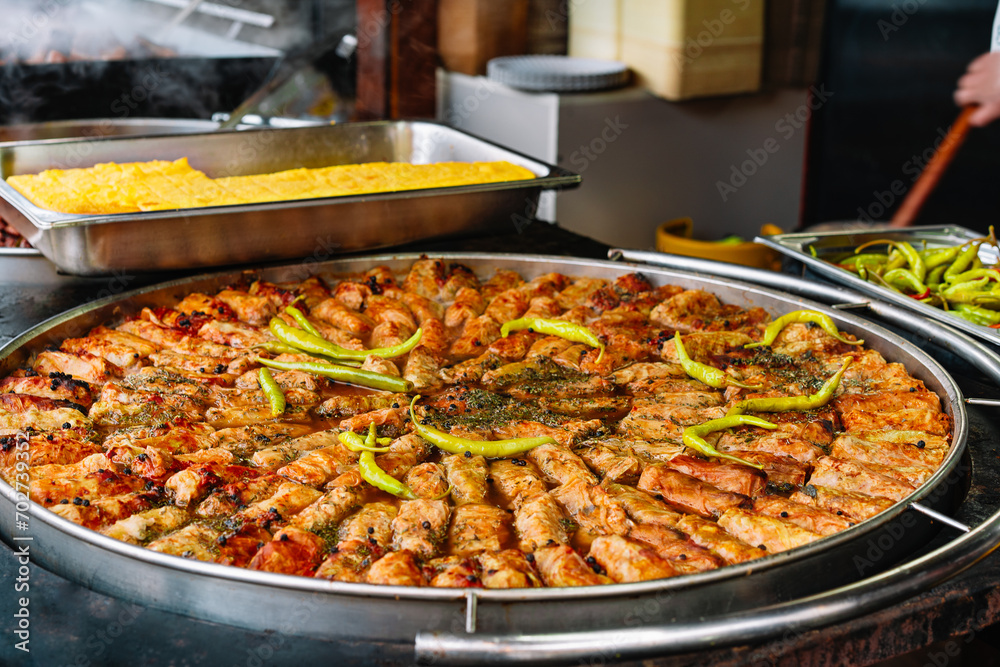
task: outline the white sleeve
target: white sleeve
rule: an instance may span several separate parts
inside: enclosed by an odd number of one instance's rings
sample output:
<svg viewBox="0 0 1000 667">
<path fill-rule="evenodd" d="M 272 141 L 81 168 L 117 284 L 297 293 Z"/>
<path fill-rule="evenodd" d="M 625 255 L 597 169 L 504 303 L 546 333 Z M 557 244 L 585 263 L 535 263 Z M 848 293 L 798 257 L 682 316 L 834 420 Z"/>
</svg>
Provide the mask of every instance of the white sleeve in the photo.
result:
<svg viewBox="0 0 1000 667">
<path fill-rule="evenodd" d="M 1000 51 L 1000 4 L 998 4 L 997 12 L 996 12 L 992 28 L 990 50 L 992 52 Z"/>
</svg>

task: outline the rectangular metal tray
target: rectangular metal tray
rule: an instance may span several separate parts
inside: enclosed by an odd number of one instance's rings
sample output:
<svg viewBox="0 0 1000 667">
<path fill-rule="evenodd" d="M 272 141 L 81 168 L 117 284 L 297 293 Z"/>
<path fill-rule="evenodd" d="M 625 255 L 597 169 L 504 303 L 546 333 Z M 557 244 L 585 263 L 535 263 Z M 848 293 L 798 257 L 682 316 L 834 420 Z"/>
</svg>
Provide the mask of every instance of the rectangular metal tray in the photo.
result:
<svg viewBox="0 0 1000 667">
<path fill-rule="evenodd" d="M 534 215 L 541 190 L 576 187 L 581 176 L 438 123 L 423 121 L 384 121 L 301 128 L 248 130 L 164 136 L 61 140 L 0 145 L 0 214 L 63 272 L 79 275 L 99 275 L 122 271 L 159 271 L 304 258 L 320 262 L 338 253 L 389 246 L 445 235 L 497 233 L 515 228 Z M 192 165 L 213 177 L 266 173 L 296 168 L 380 161 L 399 161 L 423 164 L 446 161 L 510 161 L 535 173 L 534 180 L 267 203 L 107 215 L 73 215 L 38 208 L 4 181 L 10 175 L 35 173 L 52 168 L 88 167 L 97 163 L 179 159 L 186 156 Z"/>
<path fill-rule="evenodd" d="M 864 280 L 852 273 L 834 266 L 827 260 L 852 251 L 858 246 L 869 241 L 886 239 L 909 242 L 919 249 L 959 245 L 975 238 L 982 238 L 982 234 L 960 226 L 928 226 L 903 229 L 857 230 L 840 232 L 794 233 L 758 237 L 754 240 L 803 263 L 818 274 L 861 292 L 910 310 L 916 313 L 967 332 L 995 345 L 1000 345 L 1000 331 L 979 325 L 884 287 Z M 996 264 L 1000 258 L 995 248 L 984 245 L 979 253 L 984 264 Z"/>
</svg>

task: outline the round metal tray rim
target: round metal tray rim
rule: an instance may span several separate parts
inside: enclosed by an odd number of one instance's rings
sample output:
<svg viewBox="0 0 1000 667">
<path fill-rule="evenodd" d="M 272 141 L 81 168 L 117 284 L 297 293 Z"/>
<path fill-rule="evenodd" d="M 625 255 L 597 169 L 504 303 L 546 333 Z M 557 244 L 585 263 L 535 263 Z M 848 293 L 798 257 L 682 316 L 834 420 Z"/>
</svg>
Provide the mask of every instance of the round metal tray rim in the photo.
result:
<svg viewBox="0 0 1000 667">
<path fill-rule="evenodd" d="M 955 427 L 952 446 L 947 459 L 931 477 L 908 497 L 878 515 L 847 530 L 810 545 L 760 559 L 750 564 L 731 566 L 693 576 L 646 582 L 566 589 L 534 589 L 528 592 L 485 590 L 475 592 L 479 600 L 504 602 L 607 598 L 623 595 L 638 595 L 681 587 L 705 585 L 777 567 L 790 560 L 803 559 L 857 537 L 872 526 L 890 521 L 908 509 L 908 503 L 923 498 L 935 490 L 943 477 L 951 473 L 965 444 L 967 427 L 961 394 L 950 375 L 929 355 L 895 334 L 878 326 L 880 337 L 918 359 L 937 375 L 949 394 Z M 35 515 L 56 529 L 101 548 L 177 571 L 287 589 L 362 597 L 455 600 L 465 597 L 465 591 L 345 583 L 248 570 L 161 554 L 102 535 L 46 511 Z M 592 269 L 596 267 L 620 272 L 636 269 L 664 277 L 693 278 L 709 286 L 742 289 L 747 295 L 758 294 L 788 302 L 790 295 L 730 278 L 722 278 L 686 271 L 645 266 L 635 267 L 612 261 L 541 255 L 526 256 L 510 253 L 433 253 L 442 259 L 471 262 L 514 263 L 519 265 L 555 263 L 564 268 Z M 0 348 L 0 361 L 29 340 L 82 314 L 151 293 L 211 280 L 223 280 L 240 276 L 242 272 L 225 271 L 207 273 L 171 281 L 113 296 L 83 305 L 49 319 Z M 424 255 L 419 253 L 403 253 L 344 258 L 309 266 L 312 271 L 323 274 L 352 272 L 349 265 L 394 262 L 412 262 Z M 835 310 L 807 299 L 795 299 L 851 325 L 857 331 L 871 331 L 872 323 L 850 313 Z M 302 269 L 301 264 L 286 264 L 253 270 L 258 274 L 279 273 Z M 0 492 L 10 500 L 16 495 L 8 484 L 0 482 Z M 962 544 L 980 532 L 978 528 L 953 543 Z M 344 268 L 323 269 L 331 265 Z"/>
</svg>

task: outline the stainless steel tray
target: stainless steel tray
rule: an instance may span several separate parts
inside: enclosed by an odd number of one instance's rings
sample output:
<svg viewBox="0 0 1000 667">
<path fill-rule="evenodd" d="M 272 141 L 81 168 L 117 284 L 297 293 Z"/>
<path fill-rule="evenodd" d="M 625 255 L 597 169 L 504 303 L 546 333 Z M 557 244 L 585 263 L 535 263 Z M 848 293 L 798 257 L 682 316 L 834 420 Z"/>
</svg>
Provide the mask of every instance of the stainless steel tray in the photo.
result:
<svg viewBox="0 0 1000 667">
<path fill-rule="evenodd" d="M 882 286 L 863 280 L 853 273 L 840 269 L 827 260 L 853 251 L 857 246 L 872 240 L 887 239 L 909 242 L 920 250 L 926 242 L 927 248 L 953 246 L 983 236 L 975 231 L 958 226 L 929 226 L 910 228 L 814 233 L 793 233 L 757 237 L 754 241 L 768 246 L 802 263 L 823 276 L 864 293 L 889 302 L 924 316 L 967 332 L 995 345 L 1000 345 L 1000 331 L 976 324 Z M 1000 260 L 994 247 L 985 246 L 980 249 L 980 256 L 984 263 L 992 264 Z"/>
<path fill-rule="evenodd" d="M 535 213 L 540 190 L 574 187 L 581 182 L 580 176 L 443 125 L 421 121 L 389 121 L 302 128 L 249 130 L 171 136 L 104 138 L 98 141 L 81 139 L 0 146 L 0 214 L 66 274 L 97 275 L 119 271 L 157 271 L 273 261 L 305 257 L 318 262 L 342 252 L 395 245 L 436 236 L 507 231 Z M 533 180 L 294 201 L 110 215 L 72 215 L 50 211 L 37 207 L 5 183 L 5 177 L 53 168 L 86 167 L 101 162 L 127 162 L 188 157 L 193 165 L 213 177 L 272 172 L 294 168 L 377 161 L 431 162 L 507 160 L 531 170 L 537 177 Z"/>
<path fill-rule="evenodd" d="M 710 290 L 727 302 L 779 312 L 807 307 L 828 313 L 842 329 L 860 336 L 887 359 L 900 362 L 942 397 L 942 404 L 954 421 L 953 447 L 941 468 L 908 498 L 872 519 L 818 542 L 749 563 L 674 579 L 594 587 L 519 590 L 435 589 L 350 584 L 246 570 L 169 556 L 117 541 L 71 523 L 38 506 L 31 507 L 32 560 L 68 578 L 108 594 L 179 613 L 242 627 L 378 647 L 379 656 L 410 663 L 415 645 L 421 660 L 449 660 L 438 640 L 457 650 L 456 643 L 471 642 L 497 660 L 576 660 L 572 647 L 593 647 L 597 636 L 617 654 L 650 649 L 623 639 L 639 628 L 656 636 L 656 651 L 677 650 L 700 638 L 724 643 L 746 631 L 745 615 L 766 620 L 769 607 L 811 598 L 846 584 L 855 595 L 869 594 L 863 604 L 821 606 L 796 621 L 816 625 L 910 594 L 964 568 L 996 542 L 997 525 L 970 533 L 967 552 L 934 563 L 926 572 L 891 564 L 920 546 L 927 537 L 926 529 L 908 508 L 915 501 L 942 504 L 960 487 L 959 465 L 967 437 L 966 415 L 959 388 L 938 363 L 914 344 L 859 317 L 805 300 L 738 281 L 642 266 L 643 273 L 656 285 L 669 283 Z M 171 282 L 72 310 L 29 331 L 0 350 L 0 374 L 9 372 L 46 346 L 103 322 L 117 321 L 144 308 L 173 303 L 179 293 L 213 290 L 229 284 L 241 274 L 226 273 Z M 636 267 L 604 261 L 508 255 L 442 253 L 446 261 L 461 261 L 486 277 L 499 268 L 517 270 L 528 279 L 551 271 L 615 279 Z M 346 258 L 308 268 L 325 276 L 356 273 L 379 263 L 404 272 L 418 255 Z M 15 535 L 15 493 L 0 481 L 0 535 L 10 542 Z M 262 269 L 261 278 L 278 282 L 306 278 L 302 265 Z M 859 573 L 854 558 L 877 543 L 886 547 L 871 569 Z M 533 652 L 519 653 L 520 637 L 560 643 L 555 650 L 536 644 Z M 904 580 L 906 585 L 880 590 L 881 576 Z M 882 570 L 874 580 L 860 578 Z"/>
</svg>

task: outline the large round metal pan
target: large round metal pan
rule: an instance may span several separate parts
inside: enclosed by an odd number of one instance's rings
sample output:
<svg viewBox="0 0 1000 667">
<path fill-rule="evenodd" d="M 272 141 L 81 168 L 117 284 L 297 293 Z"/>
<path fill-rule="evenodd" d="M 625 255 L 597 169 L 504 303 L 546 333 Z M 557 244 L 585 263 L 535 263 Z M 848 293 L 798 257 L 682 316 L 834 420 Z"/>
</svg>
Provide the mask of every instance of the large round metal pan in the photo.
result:
<svg viewBox="0 0 1000 667">
<path fill-rule="evenodd" d="M 953 445 L 941 468 L 910 497 L 873 518 L 815 543 L 741 565 L 671 579 L 596 587 L 517 590 L 466 590 L 377 586 L 336 582 L 247 570 L 164 555 L 118 541 L 80 527 L 32 504 L 29 530 L 32 560 L 64 577 L 101 592 L 160 609 L 245 628 L 339 641 L 348 653 L 352 644 L 367 642 L 366 656 L 374 643 L 386 659 L 411 661 L 416 634 L 473 632 L 500 635 L 571 633 L 583 639 L 588 633 L 656 622 L 660 640 L 669 643 L 671 626 L 690 632 L 691 623 L 703 623 L 706 635 L 719 623 L 745 612 L 816 595 L 890 570 L 897 559 L 928 539 L 927 525 L 906 507 L 913 501 L 941 505 L 959 488 L 957 467 L 966 442 L 967 421 L 959 388 L 939 364 L 912 343 L 862 319 L 810 301 L 733 280 L 701 276 L 681 271 L 643 267 L 642 272 L 656 285 L 669 283 L 711 291 L 724 301 L 746 307 L 760 306 L 775 314 L 806 307 L 830 314 L 842 329 L 856 335 L 889 360 L 903 363 L 909 371 L 941 396 L 943 408 L 954 421 Z M 82 307 L 48 320 L 0 349 L 0 373 L 9 373 L 47 345 L 84 333 L 97 324 L 117 321 L 147 306 L 168 305 L 192 291 L 212 292 L 236 280 L 238 273 L 225 273 L 174 281 Z M 550 271 L 612 279 L 636 268 L 611 262 L 539 256 L 441 253 L 446 260 L 463 262 L 485 277 L 500 268 L 517 270 L 528 279 Z M 382 255 L 260 269 L 260 277 L 277 282 L 301 280 L 314 273 L 331 276 L 360 272 L 381 263 L 403 273 L 418 255 Z M 6 541 L 14 534 L 15 492 L 0 482 L 0 529 Z"/>
</svg>

